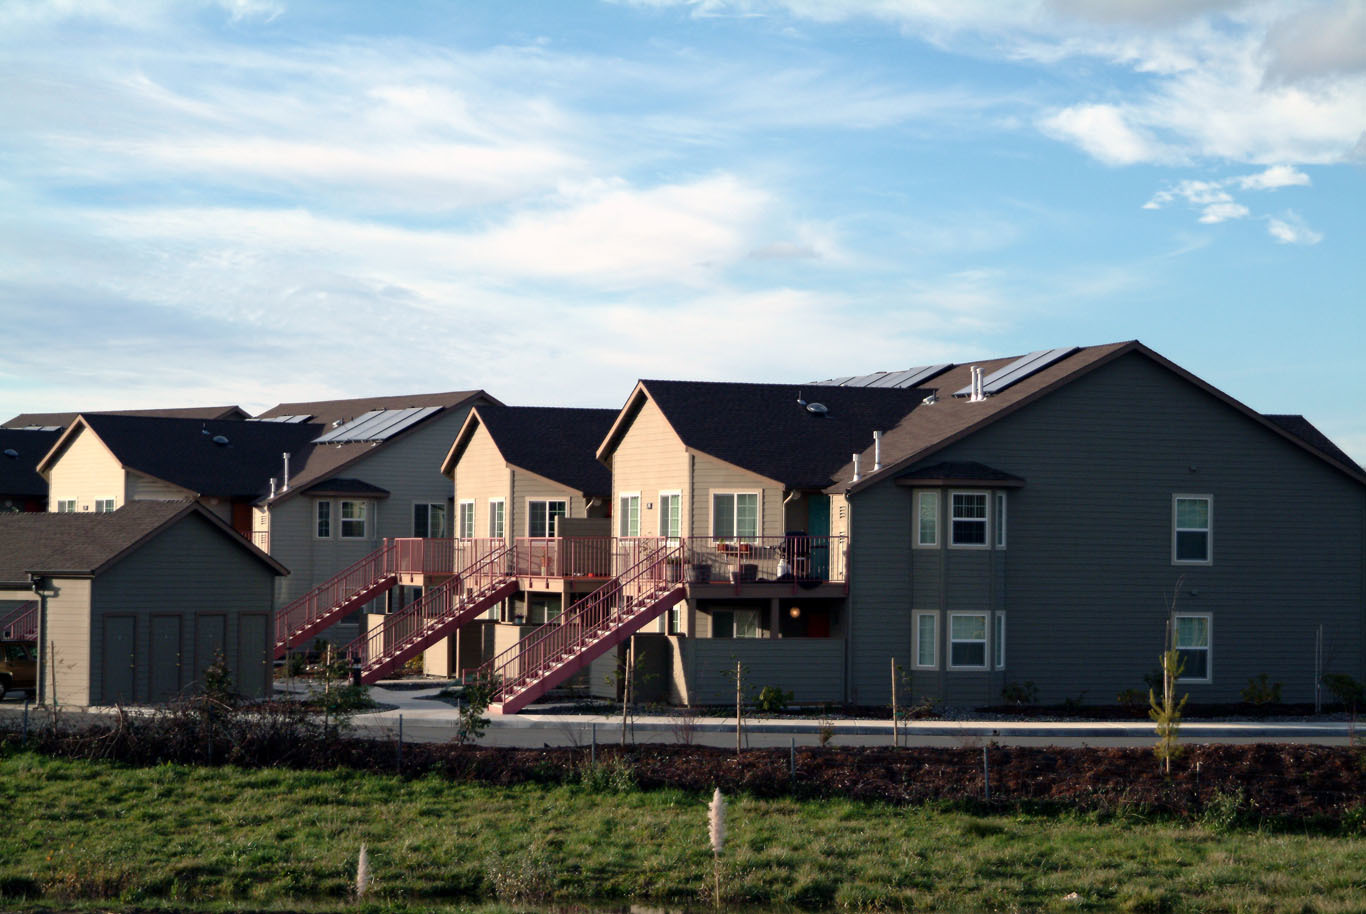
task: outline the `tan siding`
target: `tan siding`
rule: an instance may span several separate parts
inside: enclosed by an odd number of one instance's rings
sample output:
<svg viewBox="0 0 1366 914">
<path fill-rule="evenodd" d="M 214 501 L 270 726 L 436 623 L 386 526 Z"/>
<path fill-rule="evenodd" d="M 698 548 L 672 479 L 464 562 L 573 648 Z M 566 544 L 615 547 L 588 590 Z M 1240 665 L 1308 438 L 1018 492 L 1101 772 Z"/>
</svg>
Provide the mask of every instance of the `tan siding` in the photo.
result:
<svg viewBox="0 0 1366 914">
<path fill-rule="evenodd" d="M 693 511 L 693 535 L 708 537 L 712 535 L 712 493 L 759 493 L 760 536 L 782 536 L 785 532 L 784 491 L 782 487 L 755 474 L 699 453 L 693 466 L 693 482 L 696 494 Z"/>
<path fill-rule="evenodd" d="M 653 401 L 646 398 L 612 456 L 613 484 L 612 508 L 614 536 L 618 531 L 616 513 L 620 493 L 641 493 L 641 535 L 656 536 L 659 531 L 659 492 L 664 491 L 682 492 L 683 535 L 689 535 L 688 522 L 692 509 L 688 483 L 689 457 L 682 443 Z"/>
<path fill-rule="evenodd" d="M 124 505 L 129 497 L 125 482 L 125 471 L 117 459 L 93 433 L 83 428 L 77 431 L 51 468 L 49 475 L 49 509 L 55 511 L 58 500 L 77 499 L 77 511 L 94 511 L 94 499 L 115 497 L 117 506 Z"/>
<path fill-rule="evenodd" d="M 508 513 L 516 517 L 516 526 L 507 528 L 517 536 L 527 536 L 529 528 L 529 513 L 527 502 L 533 499 L 562 499 L 566 501 L 566 517 L 583 518 L 586 514 L 585 501 L 581 494 L 568 487 L 525 470 L 514 468 L 512 472 L 512 506 Z M 487 512 L 487 500 L 480 502 L 479 507 Z M 478 535 L 486 535 L 486 531 L 476 530 Z"/>
<path fill-rule="evenodd" d="M 452 533 L 457 532 L 458 506 L 461 501 L 472 499 L 475 503 L 474 533 L 476 537 L 488 536 L 489 512 L 488 500 L 496 498 L 509 499 L 505 512 L 505 535 L 510 537 L 525 535 L 525 521 L 521 518 L 519 507 L 510 499 L 510 474 L 508 466 L 485 427 L 481 424 L 473 432 L 468 445 L 453 468 L 455 508 L 451 516 Z"/>
<path fill-rule="evenodd" d="M 128 500 L 171 501 L 192 498 L 195 493 L 162 480 L 130 472 L 128 476 Z M 222 511 L 214 511 L 221 515 Z"/>
<path fill-rule="evenodd" d="M 91 581 L 80 579 L 57 579 L 58 594 L 48 599 L 48 638 L 50 646 L 45 660 L 52 661 L 55 654 L 55 664 L 43 668 L 48 701 L 63 705 L 85 706 L 89 704 L 92 660 L 90 623 L 92 591 Z M 55 689 L 53 684 L 55 666 Z"/>
</svg>

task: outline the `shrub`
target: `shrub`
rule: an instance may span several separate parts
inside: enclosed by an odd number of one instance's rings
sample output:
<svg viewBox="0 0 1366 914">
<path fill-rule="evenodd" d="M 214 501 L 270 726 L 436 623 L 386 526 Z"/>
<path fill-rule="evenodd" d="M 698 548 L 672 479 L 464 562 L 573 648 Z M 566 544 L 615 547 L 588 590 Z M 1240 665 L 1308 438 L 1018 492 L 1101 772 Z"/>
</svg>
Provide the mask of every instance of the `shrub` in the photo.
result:
<svg viewBox="0 0 1366 914">
<path fill-rule="evenodd" d="M 1347 674 L 1333 673 L 1322 676 L 1322 683 L 1341 703 L 1353 709 L 1366 705 L 1366 685 Z"/>
<path fill-rule="evenodd" d="M 1004 703 L 1016 705 L 1032 705 L 1038 701 L 1038 689 L 1032 681 L 1021 683 L 1014 682 L 1006 684 L 1002 689 L 1001 696 Z"/>
<path fill-rule="evenodd" d="M 785 710 L 788 704 L 794 697 L 793 693 L 774 686 L 765 686 L 760 692 L 756 701 L 756 706 L 759 711 L 769 714 L 777 714 Z"/>
<path fill-rule="evenodd" d="M 498 684 L 496 678 L 479 678 L 466 683 L 461 693 L 456 732 L 454 739 L 459 745 L 472 742 L 482 736 L 491 722 L 484 716 L 498 691 Z"/>
<path fill-rule="evenodd" d="M 1116 699 L 1117 703 L 1126 708 L 1137 708 L 1146 704 L 1146 695 L 1139 689 L 1130 688 L 1121 691 L 1117 694 Z"/>
<path fill-rule="evenodd" d="M 1262 673 L 1248 680 L 1248 685 L 1240 692 L 1244 702 L 1255 705 L 1279 704 L 1281 700 L 1281 682 L 1271 683 L 1266 673 Z"/>
</svg>

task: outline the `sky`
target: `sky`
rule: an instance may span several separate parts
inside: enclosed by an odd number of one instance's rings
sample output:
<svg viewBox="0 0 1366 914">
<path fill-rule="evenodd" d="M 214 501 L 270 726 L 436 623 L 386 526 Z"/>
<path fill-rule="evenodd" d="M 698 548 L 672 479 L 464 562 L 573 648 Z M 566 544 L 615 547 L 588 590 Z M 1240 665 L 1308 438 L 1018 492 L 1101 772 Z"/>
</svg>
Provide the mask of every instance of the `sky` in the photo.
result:
<svg viewBox="0 0 1366 914">
<path fill-rule="evenodd" d="M 1136 338 L 1258 411 L 1302 413 L 1366 464 L 1366 316 L 1366 3 L 1361 0 L 565 0 L 506 2 L 315 3 L 278 0 L 0 0 L 0 418 L 27 411 L 239 404 L 254 412 L 285 401 L 482 388 L 509 404 L 620 407 L 638 377 L 791 382 Z"/>
</svg>

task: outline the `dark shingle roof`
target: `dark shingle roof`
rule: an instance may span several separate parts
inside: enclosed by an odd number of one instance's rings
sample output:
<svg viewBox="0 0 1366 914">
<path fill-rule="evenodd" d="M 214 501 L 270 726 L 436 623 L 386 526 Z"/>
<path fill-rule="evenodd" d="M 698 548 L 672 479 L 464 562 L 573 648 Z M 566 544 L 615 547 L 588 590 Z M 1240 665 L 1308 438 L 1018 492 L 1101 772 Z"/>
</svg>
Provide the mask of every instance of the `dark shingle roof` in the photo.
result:
<svg viewBox="0 0 1366 914">
<path fill-rule="evenodd" d="M 993 483 L 1006 486 L 1020 485 L 1024 482 L 1022 478 L 974 461 L 946 461 L 931 465 L 914 468 L 896 477 L 898 482 L 937 482 L 950 484 L 960 481 L 968 482 Z"/>
<path fill-rule="evenodd" d="M 212 419 L 238 420 L 248 418 L 249 414 L 237 405 L 220 406 L 150 409 L 114 410 L 101 411 L 102 414 L 170 418 Z M 65 427 L 70 425 L 81 412 L 57 412 L 53 413 L 22 413 L 4 423 L 4 428 L 45 427 Z"/>
<path fill-rule="evenodd" d="M 60 436 L 60 432 L 0 428 L 0 496 L 45 496 L 48 491 L 47 482 L 36 471 L 37 464 Z M 16 452 L 16 457 L 7 456 L 9 451 Z"/>
<path fill-rule="evenodd" d="M 918 407 L 928 390 L 912 389 L 644 380 L 640 383 L 687 446 L 794 488 L 824 488 L 833 482 L 833 474 L 872 439 L 872 432 L 890 429 Z M 828 407 L 825 416 L 816 416 L 798 403 L 799 398 Z"/>
<path fill-rule="evenodd" d="M 1264 418 L 1319 451 L 1359 471 L 1363 471 L 1359 465 L 1302 415 L 1286 414 L 1264 414 Z"/>
<path fill-rule="evenodd" d="M 82 513 L 77 514 L 35 513 L 0 515 L 0 581 L 13 582 L 25 581 L 29 572 L 88 574 L 99 572 L 154 534 L 188 514 L 197 513 L 219 529 L 230 541 L 247 550 L 279 573 L 285 573 L 285 569 L 252 545 L 201 506 L 188 501 L 136 501 L 108 514 Z"/>
<path fill-rule="evenodd" d="M 306 415 L 311 417 L 308 421 L 322 424 L 330 428 L 334 422 L 346 422 L 372 410 L 397 409 L 434 406 L 450 408 L 480 397 L 492 401 L 491 397 L 481 390 L 447 392 L 288 403 L 281 403 L 260 414 L 257 418 Z"/>
<path fill-rule="evenodd" d="M 359 479 L 340 477 L 333 477 L 309 486 L 305 490 L 308 494 L 317 495 L 362 495 L 376 497 L 386 497 L 391 494 L 388 490 Z"/>
<path fill-rule="evenodd" d="M 269 478 L 282 476 L 283 452 L 290 452 L 293 465 L 303 464 L 321 427 L 313 424 L 257 423 L 232 420 L 212 421 L 94 414 L 80 417 L 125 467 L 171 483 L 198 494 L 225 497 L 258 497 L 269 492 Z M 214 442 L 218 436 L 228 439 L 226 446 Z"/>
<path fill-rule="evenodd" d="M 482 405 L 477 408 L 478 415 L 506 460 L 513 465 L 566 485 L 587 495 L 609 495 L 611 491 L 611 475 L 607 467 L 596 459 L 596 449 L 611 427 L 618 413 L 613 409 L 530 407 L 512 407 L 497 405 Z"/>
</svg>

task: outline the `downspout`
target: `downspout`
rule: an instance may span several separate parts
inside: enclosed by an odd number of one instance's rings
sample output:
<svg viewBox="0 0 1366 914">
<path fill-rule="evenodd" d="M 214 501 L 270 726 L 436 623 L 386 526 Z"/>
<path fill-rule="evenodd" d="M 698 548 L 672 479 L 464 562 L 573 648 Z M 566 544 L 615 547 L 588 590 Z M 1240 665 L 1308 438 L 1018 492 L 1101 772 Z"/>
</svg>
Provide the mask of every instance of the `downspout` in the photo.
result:
<svg viewBox="0 0 1366 914">
<path fill-rule="evenodd" d="M 47 646 L 48 636 L 48 611 L 47 600 L 51 582 L 43 576 L 30 574 L 30 579 L 33 590 L 40 602 L 37 639 L 38 648 L 37 679 L 37 705 L 44 706 L 46 695 L 46 682 L 48 675 L 48 650 Z"/>
<path fill-rule="evenodd" d="M 855 698 L 851 690 L 851 682 L 852 656 L 855 630 L 854 621 L 855 590 L 853 572 L 853 552 L 852 548 L 853 538 L 852 500 L 848 489 L 844 493 L 845 524 L 844 529 L 846 555 L 844 572 L 847 586 L 845 621 L 845 639 L 843 681 L 843 692 L 846 702 L 855 703 Z"/>
</svg>

